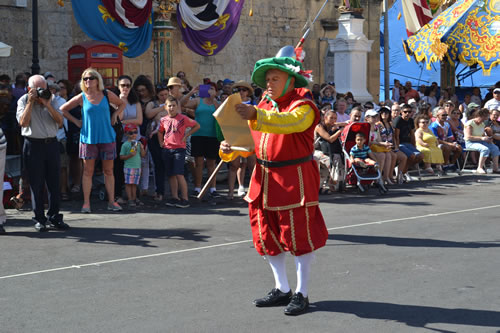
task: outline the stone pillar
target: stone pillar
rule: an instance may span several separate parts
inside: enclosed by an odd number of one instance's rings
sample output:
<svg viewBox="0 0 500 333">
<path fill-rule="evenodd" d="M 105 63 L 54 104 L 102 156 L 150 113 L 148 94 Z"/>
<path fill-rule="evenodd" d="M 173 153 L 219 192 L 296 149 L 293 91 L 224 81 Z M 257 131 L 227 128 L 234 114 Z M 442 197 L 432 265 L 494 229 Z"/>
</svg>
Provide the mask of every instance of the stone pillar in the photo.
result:
<svg viewBox="0 0 500 333">
<path fill-rule="evenodd" d="M 336 38 L 328 40 L 330 51 L 334 53 L 335 64 L 334 69 L 335 83 L 337 92 L 341 93 L 352 92 L 356 101 L 362 103 L 373 100 L 373 98 L 367 89 L 367 53 L 371 51 L 371 46 L 373 41 L 367 39 L 363 32 L 363 26 L 364 18 L 357 14 L 350 12 L 346 12 L 341 14 L 338 20 L 339 24 L 339 32 Z"/>
</svg>

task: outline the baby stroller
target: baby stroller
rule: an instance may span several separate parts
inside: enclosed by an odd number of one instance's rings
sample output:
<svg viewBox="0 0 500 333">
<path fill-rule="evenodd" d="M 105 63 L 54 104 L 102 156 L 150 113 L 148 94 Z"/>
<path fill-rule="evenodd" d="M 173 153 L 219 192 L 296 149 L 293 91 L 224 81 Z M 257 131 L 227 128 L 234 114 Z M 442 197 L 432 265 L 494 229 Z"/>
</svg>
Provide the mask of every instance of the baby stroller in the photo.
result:
<svg viewBox="0 0 500 333">
<path fill-rule="evenodd" d="M 377 186 L 380 194 L 384 194 L 388 192 L 387 188 L 383 184 L 381 172 L 373 166 L 370 166 L 366 168 L 362 168 L 351 163 L 350 158 L 350 149 L 356 144 L 355 141 L 356 134 L 360 132 L 364 134 L 367 139 L 367 143 L 370 136 L 370 124 L 368 123 L 357 122 L 348 124 L 343 130 L 340 138 L 344 155 L 345 174 L 346 176 L 345 183 L 351 185 L 356 185 L 360 193 L 364 193 L 369 186 L 373 184 Z"/>
</svg>

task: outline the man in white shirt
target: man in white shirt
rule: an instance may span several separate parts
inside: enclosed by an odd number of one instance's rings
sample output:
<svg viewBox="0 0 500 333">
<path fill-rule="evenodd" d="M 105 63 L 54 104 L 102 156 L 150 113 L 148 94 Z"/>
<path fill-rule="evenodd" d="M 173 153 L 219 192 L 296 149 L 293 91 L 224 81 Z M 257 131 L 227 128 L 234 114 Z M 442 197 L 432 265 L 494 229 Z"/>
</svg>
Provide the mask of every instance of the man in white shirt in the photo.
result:
<svg viewBox="0 0 500 333">
<path fill-rule="evenodd" d="M 347 107 L 347 103 L 345 99 L 344 98 L 340 98 L 335 105 L 335 110 L 337 114 L 337 121 L 336 125 L 339 126 L 345 126 L 350 119 L 350 115 L 346 113 Z"/>
<path fill-rule="evenodd" d="M 484 107 L 491 111 L 492 110 L 500 110 L 500 88 L 495 88 L 493 91 L 493 98 L 489 100 L 485 103 Z"/>
</svg>

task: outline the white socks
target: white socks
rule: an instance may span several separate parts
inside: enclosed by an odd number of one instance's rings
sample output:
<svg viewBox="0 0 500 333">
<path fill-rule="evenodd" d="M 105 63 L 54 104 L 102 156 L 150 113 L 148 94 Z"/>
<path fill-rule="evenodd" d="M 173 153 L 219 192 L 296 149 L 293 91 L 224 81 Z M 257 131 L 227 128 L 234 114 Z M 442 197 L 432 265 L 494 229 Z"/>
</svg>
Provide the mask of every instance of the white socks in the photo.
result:
<svg viewBox="0 0 500 333">
<path fill-rule="evenodd" d="M 295 261 L 297 272 L 297 282 L 296 293 L 301 292 L 304 297 L 308 297 L 308 284 L 310 272 L 311 263 L 314 258 L 314 254 L 313 252 L 306 254 L 300 256 L 296 256 Z"/>
<path fill-rule="evenodd" d="M 268 260 L 274 275 L 275 281 L 275 288 L 278 288 L 281 292 L 287 293 L 290 289 L 288 282 L 285 263 L 285 254 L 284 252 L 280 254 L 275 256 L 266 256 L 267 260 Z"/>
<path fill-rule="evenodd" d="M 314 252 L 309 253 L 301 256 L 296 256 L 295 259 L 297 278 L 297 282 L 296 293 L 300 292 L 304 297 L 308 297 L 308 284 L 312 262 L 314 258 Z M 285 261 L 286 254 L 284 252 L 276 256 L 266 256 L 272 269 L 275 280 L 275 287 L 286 294 L 290 289 L 287 277 Z"/>
</svg>

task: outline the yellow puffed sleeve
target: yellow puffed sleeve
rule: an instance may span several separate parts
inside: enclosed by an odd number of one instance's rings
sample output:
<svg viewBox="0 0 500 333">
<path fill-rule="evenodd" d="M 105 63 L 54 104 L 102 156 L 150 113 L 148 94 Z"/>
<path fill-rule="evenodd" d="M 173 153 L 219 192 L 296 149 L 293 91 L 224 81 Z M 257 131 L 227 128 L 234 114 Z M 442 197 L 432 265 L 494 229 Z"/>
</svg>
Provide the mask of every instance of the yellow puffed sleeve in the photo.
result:
<svg viewBox="0 0 500 333">
<path fill-rule="evenodd" d="M 282 134 L 287 134 L 303 132 L 313 124 L 315 117 L 315 113 L 312 107 L 308 104 L 304 104 L 298 107 L 297 107 L 290 112 L 284 112 L 270 111 L 258 108 L 256 108 L 257 112 L 257 119 L 250 121 L 250 125 L 253 130 L 267 133 Z"/>
</svg>

